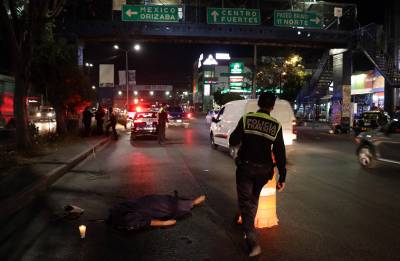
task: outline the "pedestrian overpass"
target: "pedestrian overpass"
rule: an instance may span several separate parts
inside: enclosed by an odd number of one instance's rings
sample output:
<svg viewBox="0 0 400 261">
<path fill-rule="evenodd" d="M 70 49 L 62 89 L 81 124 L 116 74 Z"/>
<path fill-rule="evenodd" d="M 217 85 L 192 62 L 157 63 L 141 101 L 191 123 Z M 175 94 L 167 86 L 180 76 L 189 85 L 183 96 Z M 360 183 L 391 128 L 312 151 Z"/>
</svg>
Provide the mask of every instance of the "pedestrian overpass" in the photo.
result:
<svg viewBox="0 0 400 261">
<path fill-rule="evenodd" d="M 231 9 L 233 14 L 236 8 L 224 8 L 214 7 L 205 3 L 194 5 L 190 3 L 172 7 L 168 5 L 163 14 L 156 16 L 153 10 L 165 10 L 161 8 L 148 6 L 125 6 L 119 11 L 112 12 L 111 19 L 101 20 L 92 19 L 88 20 L 80 19 L 64 20 L 60 33 L 78 42 L 83 49 L 85 44 L 107 42 L 127 42 L 186 43 L 252 45 L 256 51 L 256 46 L 267 46 L 326 49 L 326 53 L 321 57 L 308 87 L 303 90 L 300 97 L 310 97 L 314 100 L 327 93 L 329 85 L 333 82 L 333 98 L 341 101 L 345 100 L 346 104 L 341 104 L 346 124 L 348 124 L 350 111 L 349 107 L 352 65 L 352 58 L 351 51 L 355 49 L 361 50 L 382 74 L 385 78 L 389 86 L 399 86 L 400 78 L 398 72 L 392 68 L 393 63 L 386 54 L 381 55 L 383 50 L 374 45 L 375 38 L 373 33 L 360 27 L 356 20 L 357 8 L 354 4 L 337 4 L 322 2 L 293 1 L 292 9 L 282 9 L 282 1 L 272 1 L 249 1 L 252 8 L 246 9 L 251 13 L 255 13 L 255 23 L 223 23 L 222 17 L 224 10 L 227 15 Z M 179 17 L 168 16 L 167 20 L 150 20 L 156 17 L 167 17 L 165 13 L 169 10 L 175 14 L 181 13 Z M 282 20 L 276 17 L 288 18 Z M 272 3 L 271 7 L 264 7 Z M 139 12 L 143 12 L 142 18 Z M 151 15 L 146 15 L 151 11 Z"/>
</svg>

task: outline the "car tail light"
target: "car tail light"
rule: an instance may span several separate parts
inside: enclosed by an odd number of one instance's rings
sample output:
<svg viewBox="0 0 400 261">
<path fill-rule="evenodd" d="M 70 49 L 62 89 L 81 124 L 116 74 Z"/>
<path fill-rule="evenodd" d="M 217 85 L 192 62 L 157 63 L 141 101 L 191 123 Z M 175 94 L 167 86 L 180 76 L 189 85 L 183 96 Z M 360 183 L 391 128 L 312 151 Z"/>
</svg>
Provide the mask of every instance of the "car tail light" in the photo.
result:
<svg viewBox="0 0 400 261">
<path fill-rule="evenodd" d="M 191 113 L 188 113 L 187 115 L 187 119 L 188 117 L 189 119 L 192 117 Z"/>
<path fill-rule="evenodd" d="M 296 120 L 292 120 L 292 132 L 293 134 L 297 134 L 297 125 Z"/>
<path fill-rule="evenodd" d="M 142 110 L 143 109 L 139 106 L 136 107 L 136 112 L 141 112 Z"/>
</svg>

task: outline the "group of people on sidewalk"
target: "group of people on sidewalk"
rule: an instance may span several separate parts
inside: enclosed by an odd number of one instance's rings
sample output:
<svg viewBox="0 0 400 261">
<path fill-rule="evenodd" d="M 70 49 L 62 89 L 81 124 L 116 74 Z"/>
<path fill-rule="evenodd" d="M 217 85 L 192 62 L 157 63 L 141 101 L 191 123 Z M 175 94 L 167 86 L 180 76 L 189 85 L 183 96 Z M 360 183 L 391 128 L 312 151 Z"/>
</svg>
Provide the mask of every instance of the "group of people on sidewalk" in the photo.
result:
<svg viewBox="0 0 400 261">
<path fill-rule="evenodd" d="M 94 134 L 98 135 L 102 135 L 105 133 L 108 137 L 110 128 L 112 129 L 113 135 L 116 140 L 118 136 L 116 129 L 117 120 L 117 116 L 112 107 L 109 107 L 107 113 L 103 107 L 100 105 L 94 114 L 88 105 L 82 113 L 83 132 L 83 136 L 86 137 L 90 136 L 92 132 L 92 119 L 94 115 L 96 122 L 96 128 Z M 107 119 L 106 123 L 105 132 L 104 131 L 104 127 L 105 119 Z"/>
</svg>

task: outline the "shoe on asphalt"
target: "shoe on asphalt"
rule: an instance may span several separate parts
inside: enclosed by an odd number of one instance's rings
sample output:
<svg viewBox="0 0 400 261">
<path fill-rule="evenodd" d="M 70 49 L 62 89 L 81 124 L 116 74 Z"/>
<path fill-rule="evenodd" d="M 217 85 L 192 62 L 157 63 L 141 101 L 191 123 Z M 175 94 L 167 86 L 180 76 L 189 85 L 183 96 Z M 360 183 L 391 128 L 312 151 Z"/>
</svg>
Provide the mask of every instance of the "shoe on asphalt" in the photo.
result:
<svg viewBox="0 0 400 261">
<path fill-rule="evenodd" d="M 260 255 L 262 252 L 261 248 L 258 244 L 254 246 L 253 246 L 250 251 L 249 253 L 249 257 L 252 257 Z"/>
<path fill-rule="evenodd" d="M 65 206 L 64 207 L 64 213 L 63 218 L 65 219 L 74 220 L 72 219 L 77 219 L 84 213 L 84 209 L 81 208 L 77 206 L 71 205 L 67 205 Z"/>
<path fill-rule="evenodd" d="M 252 233 L 245 233 L 245 239 L 250 251 L 249 252 L 249 257 L 253 257 L 261 254 L 261 248 L 257 241 L 256 235 L 253 231 Z"/>
</svg>

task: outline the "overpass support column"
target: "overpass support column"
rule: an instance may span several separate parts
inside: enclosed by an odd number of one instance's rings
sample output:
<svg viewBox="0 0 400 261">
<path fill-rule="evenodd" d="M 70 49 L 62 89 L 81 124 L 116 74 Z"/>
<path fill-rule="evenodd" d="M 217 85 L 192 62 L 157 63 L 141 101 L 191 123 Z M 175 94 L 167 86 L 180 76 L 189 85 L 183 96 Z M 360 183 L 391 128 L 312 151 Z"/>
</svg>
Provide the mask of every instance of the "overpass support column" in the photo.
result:
<svg viewBox="0 0 400 261">
<path fill-rule="evenodd" d="M 396 96 L 398 92 L 396 90 L 389 82 L 385 80 L 384 97 L 384 110 L 390 113 L 391 117 L 396 105 Z"/>
<path fill-rule="evenodd" d="M 352 63 L 352 51 L 348 49 L 330 49 L 330 55 L 332 55 L 333 61 L 333 85 L 334 87 L 332 99 L 332 124 L 334 127 L 335 132 L 348 132 L 350 129 L 350 125 L 352 117 L 351 102 L 351 85 Z"/>
</svg>

